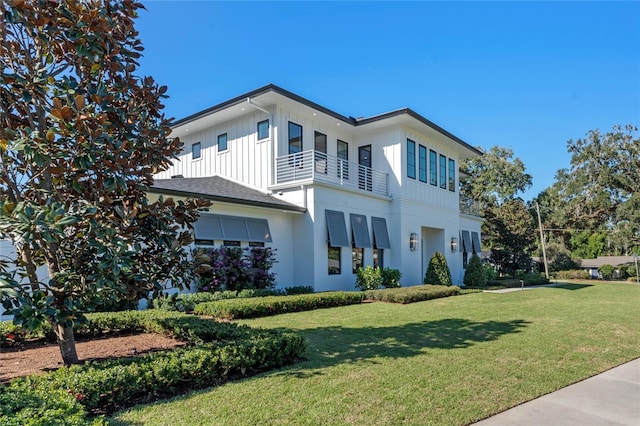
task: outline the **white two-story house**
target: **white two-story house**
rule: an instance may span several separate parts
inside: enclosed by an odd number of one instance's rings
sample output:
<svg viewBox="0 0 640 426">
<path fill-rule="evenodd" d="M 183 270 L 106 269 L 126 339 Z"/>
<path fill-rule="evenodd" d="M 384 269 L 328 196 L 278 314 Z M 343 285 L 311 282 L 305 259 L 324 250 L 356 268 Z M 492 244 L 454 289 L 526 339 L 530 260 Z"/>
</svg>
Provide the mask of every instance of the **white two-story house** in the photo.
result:
<svg viewBox="0 0 640 426">
<path fill-rule="evenodd" d="M 364 118 L 355 118 L 342 115 L 274 85 L 268 85 L 173 122 L 172 135 L 184 142 L 184 150 L 168 170 L 157 175 L 150 195 L 195 196 L 212 200 L 212 206 L 195 225 L 195 245 L 265 245 L 276 249 L 278 263 L 274 266 L 278 286 L 311 285 L 318 291 L 354 288 L 356 267 L 369 265 L 396 268 L 402 272 L 402 286 L 421 284 L 431 256 L 437 250 L 446 256 L 455 284 L 462 284 L 466 259 L 473 251 L 480 253 L 480 217 L 472 211 L 473 203 L 461 202 L 459 194 L 459 163 L 465 158 L 481 155 L 480 151 L 408 108 Z"/>
</svg>

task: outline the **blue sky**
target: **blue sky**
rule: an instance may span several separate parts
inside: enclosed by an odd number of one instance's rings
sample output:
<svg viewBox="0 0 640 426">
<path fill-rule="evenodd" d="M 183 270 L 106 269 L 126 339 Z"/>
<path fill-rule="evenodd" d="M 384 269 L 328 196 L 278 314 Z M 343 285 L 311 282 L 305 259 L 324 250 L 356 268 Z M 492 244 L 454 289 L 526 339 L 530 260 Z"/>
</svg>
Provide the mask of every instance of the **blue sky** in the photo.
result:
<svg viewBox="0 0 640 426">
<path fill-rule="evenodd" d="M 471 144 L 487 150 L 496 145 L 511 147 L 533 176 L 533 187 L 521 196 L 527 201 L 552 184 L 557 170 L 569 166 L 570 157 L 566 150 L 566 140 L 582 138 L 589 129 L 609 130 L 614 124 L 640 124 L 640 2 L 285 2 L 147 1 L 136 24 L 145 48 L 139 72 L 169 87 L 165 114 L 178 119 L 271 82 L 344 115 L 368 116 L 403 107 L 411 108 Z"/>
</svg>

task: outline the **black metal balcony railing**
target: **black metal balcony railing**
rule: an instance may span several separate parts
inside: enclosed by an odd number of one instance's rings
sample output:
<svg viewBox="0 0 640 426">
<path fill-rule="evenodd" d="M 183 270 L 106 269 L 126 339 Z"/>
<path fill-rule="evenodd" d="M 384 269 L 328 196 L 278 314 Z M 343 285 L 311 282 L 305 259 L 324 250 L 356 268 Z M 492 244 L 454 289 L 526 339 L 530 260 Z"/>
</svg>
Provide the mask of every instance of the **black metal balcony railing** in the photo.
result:
<svg viewBox="0 0 640 426">
<path fill-rule="evenodd" d="M 276 185 L 306 181 L 321 182 L 367 191 L 381 195 L 388 196 L 388 174 L 356 163 L 344 160 L 313 150 L 309 150 L 276 158 Z"/>
</svg>

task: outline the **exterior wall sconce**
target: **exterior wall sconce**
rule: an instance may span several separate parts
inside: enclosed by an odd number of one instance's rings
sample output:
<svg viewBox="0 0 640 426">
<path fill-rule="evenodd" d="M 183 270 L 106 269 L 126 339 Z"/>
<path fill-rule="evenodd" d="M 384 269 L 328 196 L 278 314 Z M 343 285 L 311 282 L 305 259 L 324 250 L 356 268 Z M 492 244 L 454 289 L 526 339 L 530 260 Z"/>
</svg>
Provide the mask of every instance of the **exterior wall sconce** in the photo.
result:
<svg viewBox="0 0 640 426">
<path fill-rule="evenodd" d="M 450 246 L 451 244 L 451 250 L 452 252 L 456 252 L 457 251 L 458 243 L 458 239 L 455 237 L 453 237 L 452 236 Z"/>
<path fill-rule="evenodd" d="M 415 251 L 417 250 L 418 242 L 418 235 L 415 233 L 411 233 L 410 236 L 410 242 L 409 240 L 410 249 L 411 251 Z"/>
</svg>

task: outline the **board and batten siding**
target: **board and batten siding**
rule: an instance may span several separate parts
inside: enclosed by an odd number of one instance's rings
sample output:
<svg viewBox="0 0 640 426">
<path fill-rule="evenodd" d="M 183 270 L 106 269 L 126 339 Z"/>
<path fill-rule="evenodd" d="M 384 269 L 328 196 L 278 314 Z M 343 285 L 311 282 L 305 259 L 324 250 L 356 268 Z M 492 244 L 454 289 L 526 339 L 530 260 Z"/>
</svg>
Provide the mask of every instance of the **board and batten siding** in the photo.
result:
<svg viewBox="0 0 640 426">
<path fill-rule="evenodd" d="M 256 113 L 243 116 L 231 121 L 219 124 L 204 131 L 192 134 L 181 138 L 184 144 L 183 151 L 167 170 L 156 175 L 156 179 L 166 179 L 180 175 L 185 178 L 205 177 L 217 175 L 258 188 L 266 189 L 269 185 L 272 165 L 272 147 L 271 138 L 257 140 L 257 123 L 270 118 L 265 114 Z M 218 136 L 227 133 L 227 150 L 222 151 L 218 150 Z M 192 158 L 192 145 L 201 142 L 201 156 L 198 160 Z"/>
</svg>

